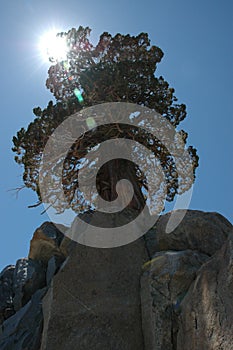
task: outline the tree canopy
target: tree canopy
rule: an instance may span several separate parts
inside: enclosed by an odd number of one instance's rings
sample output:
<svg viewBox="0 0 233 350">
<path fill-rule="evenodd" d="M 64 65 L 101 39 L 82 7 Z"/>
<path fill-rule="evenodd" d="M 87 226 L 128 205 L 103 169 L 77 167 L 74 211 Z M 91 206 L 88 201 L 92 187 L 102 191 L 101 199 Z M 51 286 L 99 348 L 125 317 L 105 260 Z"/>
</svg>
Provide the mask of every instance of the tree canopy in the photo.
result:
<svg viewBox="0 0 233 350">
<path fill-rule="evenodd" d="M 178 103 L 174 94 L 175 90 L 161 77 L 155 77 L 156 68 L 163 56 L 162 50 L 156 46 L 150 44 L 148 34 L 142 33 L 136 36 L 118 34 L 113 36 L 106 32 L 101 35 L 97 44 L 93 45 L 90 40 L 90 28 L 84 28 L 80 26 L 77 30 L 73 28 L 67 32 L 56 34 L 65 40 L 68 48 L 66 60 L 57 62 L 53 57 L 49 57 L 52 64 L 48 71 L 46 86 L 55 97 L 55 103 L 50 101 L 45 109 L 38 107 L 34 108 L 35 120 L 29 124 L 28 129 L 22 128 L 13 139 L 15 158 L 16 162 L 24 167 L 23 179 L 25 186 L 37 192 L 38 204 L 42 202 L 38 178 L 42 154 L 49 137 L 60 124 L 71 115 L 88 107 L 107 102 L 128 102 L 147 107 L 157 112 L 166 119 L 176 128 L 186 116 L 186 105 Z M 67 200 L 73 209 L 78 212 L 90 208 L 90 204 L 83 199 L 79 190 L 78 180 L 78 171 L 82 165 L 81 161 L 90 149 L 99 144 L 108 138 L 127 138 L 135 140 L 143 144 L 151 150 L 160 161 L 165 174 L 167 185 L 167 200 L 172 201 L 176 194 L 182 193 L 192 186 L 189 180 L 181 190 L 178 185 L 178 176 L 174 161 L 169 153 L 159 140 L 154 139 L 151 144 L 150 140 L 151 136 L 146 134 L 142 131 L 123 125 L 112 124 L 110 130 L 108 125 L 90 131 L 76 141 L 67 154 L 64 164 L 63 178 L 62 183 Z M 125 177 L 129 179 L 134 185 L 134 197 L 131 202 L 131 206 L 140 209 L 145 203 L 145 195 L 142 189 L 147 187 L 147 182 L 137 165 L 132 164 L 125 160 L 116 159 L 102 167 L 98 173 L 97 186 L 99 193 L 107 200 L 113 200 L 116 196 L 115 186 L 118 180 Z M 193 168 L 193 177 L 198 164 L 198 156 L 195 148 L 188 146 L 187 148 Z M 65 204 L 58 201 L 55 206 L 58 212 L 62 212 Z M 187 133 L 183 130 L 179 131 L 185 144 L 187 140 Z"/>
</svg>

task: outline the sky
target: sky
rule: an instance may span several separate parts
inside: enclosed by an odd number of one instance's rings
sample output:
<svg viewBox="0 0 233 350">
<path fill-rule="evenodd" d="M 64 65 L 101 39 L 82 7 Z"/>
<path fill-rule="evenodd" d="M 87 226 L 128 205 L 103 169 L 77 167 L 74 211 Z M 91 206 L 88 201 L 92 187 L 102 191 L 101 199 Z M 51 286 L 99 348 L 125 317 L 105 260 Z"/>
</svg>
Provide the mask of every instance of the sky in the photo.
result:
<svg viewBox="0 0 233 350">
<path fill-rule="evenodd" d="M 1 162 L 0 201 L 1 225 L 0 270 L 10 264 L 15 264 L 18 259 L 28 255 L 30 242 L 34 231 L 43 222 L 49 219 L 46 214 L 42 215 L 43 207 L 29 209 L 28 205 L 34 204 L 37 200 L 35 193 L 28 189 L 21 190 L 16 197 L 15 189 L 22 185 L 22 168 L 14 162 L 14 155 L 11 150 L 12 138 L 21 127 L 26 127 L 34 118 L 32 109 L 38 106 L 45 108 L 52 96 L 45 86 L 49 64 L 42 62 L 38 49 L 38 43 L 42 34 L 54 27 L 65 31 L 80 25 L 92 28 L 92 39 L 95 43 L 101 33 L 106 31 L 114 35 L 118 33 L 136 35 L 143 31 L 148 33 L 152 44 L 159 46 L 164 52 L 163 60 L 158 66 L 156 75 L 162 75 L 175 89 L 179 102 L 186 104 L 188 114 L 185 120 L 180 126 L 189 133 L 188 144 L 197 147 L 200 162 L 189 208 L 205 211 L 218 212 L 233 223 L 233 209 L 231 201 L 233 167 L 232 163 L 233 145 L 232 134 L 233 130 L 232 107 L 233 49 L 232 44 L 233 22 L 233 2 L 229 0 L 223 2 L 210 0 L 197 0 L 193 2 L 185 0 L 152 0 L 136 1 L 122 0 L 117 1 L 42 0 L 38 1 L 22 0 L 1 1 L 0 21 L 1 43 L 0 59 L 1 93 Z"/>
</svg>

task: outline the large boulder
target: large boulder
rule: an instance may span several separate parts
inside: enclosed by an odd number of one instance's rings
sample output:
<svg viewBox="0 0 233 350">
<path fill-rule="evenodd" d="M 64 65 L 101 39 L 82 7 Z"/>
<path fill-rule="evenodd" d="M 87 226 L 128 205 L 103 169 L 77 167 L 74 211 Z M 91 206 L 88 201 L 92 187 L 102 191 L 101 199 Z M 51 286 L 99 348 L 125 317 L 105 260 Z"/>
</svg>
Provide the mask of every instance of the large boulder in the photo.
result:
<svg viewBox="0 0 233 350">
<path fill-rule="evenodd" d="M 196 278 L 182 302 L 180 312 L 178 328 L 177 346 L 177 350 L 228 350 L 233 349 L 233 237 L 231 234 L 228 239 L 219 252 L 218 252 L 200 268 Z"/>
<path fill-rule="evenodd" d="M 206 213 L 199 211 L 190 210 L 186 212 L 179 210 L 161 216 L 156 224 L 145 236 L 146 244 L 151 260 L 145 264 L 141 282 L 141 288 L 143 332 L 145 341 L 145 350 L 175 349 L 182 350 L 230 349 L 233 343 L 232 297 L 232 282 L 224 283 L 224 281 L 232 281 L 232 224 L 218 213 Z M 171 232 L 168 228 L 170 219 L 173 214 L 173 220 L 179 220 L 180 216 L 185 214 L 183 221 Z"/>
<path fill-rule="evenodd" d="M 52 256 L 57 255 L 55 256 L 63 257 L 64 255 L 60 248 L 60 245 L 64 237 L 63 233 L 66 229 L 63 225 L 56 225 L 51 222 L 45 222 L 38 228 L 36 230 L 31 241 L 30 240 L 30 245 L 29 258 L 35 260 L 39 260 L 46 265 Z"/>
<path fill-rule="evenodd" d="M 156 252 L 170 250 L 184 250 L 188 249 L 197 251 L 211 256 L 222 247 L 232 229 L 232 224 L 224 217 L 218 213 L 212 212 L 205 212 L 194 210 L 177 210 L 161 216 L 154 227 L 150 230 L 149 230 L 145 236 L 147 243 L 148 251 L 151 257 Z M 174 224 L 182 216 L 184 216 L 182 221 L 174 230 L 170 232 L 169 227 L 169 221 L 172 215 Z"/>
<path fill-rule="evenodd" d="M 141 323 L 140 281 L 141 267 L 148 259 L 143 238 L 131 244 L 113 249 L 103 249 L 93 248 L 77 244 L 57 275 L 53 279 L 51 286 L 43 302 L 44 326 L 41 350 L 68 350 L 72 349 L 93 350 L 107 350 L 111 349 L 132 350 L 142 350 L 144 345 Z"/>
<path fill-rule="evenodd" d="M 8 266 L 0 274 L 0 333 L 0 350 L 53 350 L 80 349 L 97 350 L 101 349 L 142 350 L 218 350 L 228 350 L 232 348 L 233 340 L 232 300 L 233 296 L 233 239 L 232 226 L 221 214 L 179 210 L 161 216 L 155 226 L 145 235 L 133 243 L 118 248 L 106 249 L 91 248 L 77 243 L 62 235 L 66 228 L 47 222 L 37 229 L 31 241 L 29 259 L 20 259 L 15 266 Z M 173 217 L 173 225 L 184 214 L 184 220 L 171 232 L 170 218 Z"/>
<path fill-rule="evenodd" d="M 17 261 L 16 266 L 8 266 L 0 273 L 0 324 L 2 324 L 0 331 L 0 350 L 39 350 L 43 325 L 42 300 L 47 290 L 46 285 L 49 285 L 53 277 L 56 273 L 64 260 L 64 255 L 59 248 L 64 236 L 61 231 L 65 232 L 65 227 L 61 225 L 55 225 L 49 222 L 45 222 L 35 231 L 30 248 L 29 258 L 24 258 Z"/>
<path fill-rule="evenodd" d="M 175 251 L 161 252 L 154 255 L 153 259 L 145 264 L 143 269 L 144 271 L 141 280 L 141 295 L 142 317 L 142 324 L 145 346 L 145 350 L 158 350 L 162 349 L 171 350 L 176 349 L 177 316 L 176 315 L 182 301 L 195 277 L 198 270 L 208 259 L 207 255 L 189 250 L 185 251 Z"/>
</svg>

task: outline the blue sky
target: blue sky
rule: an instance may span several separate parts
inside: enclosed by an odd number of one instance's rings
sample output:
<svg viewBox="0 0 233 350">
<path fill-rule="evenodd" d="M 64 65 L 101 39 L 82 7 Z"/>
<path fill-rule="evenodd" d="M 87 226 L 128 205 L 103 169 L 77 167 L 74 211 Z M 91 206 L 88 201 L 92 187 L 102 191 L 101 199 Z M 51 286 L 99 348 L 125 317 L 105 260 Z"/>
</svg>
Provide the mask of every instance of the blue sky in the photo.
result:
<svg viewBox="0 0 233 350">
<path fill-rule="evenodd" d="M 44 208 L 28 209 L 27 206 L 36 202 L 36 196 L 31 190 L 24 190 L 20 192 L 17 199 L 12 189 L 22 185 L 21 175 L 23 170 L 14 162 L 11 139 L 22 126 L 26 127 L 33 118 L 32 109 L 37 106 L 45 107 L 52 96 L 45 87 L 48 65 L 42 63 L 36 46 L 41 34 L 54 26 L 64 30 L 81 25 L 91 27 L 94 42 L 102 32 L 107 31 L 114 35 L 118 32 L 125 34 L 129 33 L 135 35 L 141 32 L 148 32 L 152 43 L 160 47 L 165 55 L 158 67 L 157 74 L 162 75 L 175 89 L 179 101 L 187 105 L 188 116 L 180 126 L 189 133 L 188 143 L 197 147 L 200 158 L 200 163 L 190 208 L 207 211 L 215 211 L 220 213 L 233 223 L 233 210 L 231 202 L 232 188 L 232 160 L 233 148 L 232 133 L 233 129 L 232 108 L 233 49 L 232 44 L 233 22 L 233 3 L 229 0 L 223 2 L 217 1 L 154 0 L 136 1 L 123 0 L 115 1 L 70 1 L 51 0 L 49 1 L 12 0 L 1 3 L 1 18 L 0 22 L 1 38 L 0 71 L 1 81 L 1 148 L 2 163 L 0 188 L 1 224 L 0 269 L 9 264 L 14 264 L 18 258 L 27 256 L 31 237 L 35 229 L 44 221 L 48 220 L 47 215 L 39 215 Z"/>
</svg>

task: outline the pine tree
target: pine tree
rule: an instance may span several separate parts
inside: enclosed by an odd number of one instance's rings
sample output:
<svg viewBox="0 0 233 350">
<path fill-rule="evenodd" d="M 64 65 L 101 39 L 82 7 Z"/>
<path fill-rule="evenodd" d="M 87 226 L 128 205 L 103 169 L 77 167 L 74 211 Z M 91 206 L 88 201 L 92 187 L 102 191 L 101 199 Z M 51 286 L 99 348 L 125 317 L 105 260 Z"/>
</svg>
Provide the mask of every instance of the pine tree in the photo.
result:
<svg viewBox="0 0 233 350">
<path fill-rule="evenodd" d="M 40 163 L 45 145 L 49 137 L 60 124 L 71 115 L 91 106 L 107 102 L 128 102 L 147 107 L 159 113 L 165 118 L 176 128 L 186 116 L 186 105 L 177 103 L 174 91 L 162 77 L 155 77 L 156 67 L 163 57 L 163 53 L 160 48 L 150 45 L 148 34 L 144 33 L 134 36 L 118 34 L 113 36 L 106 32 L 101 35 L 98 42 L 95 46 L 90 42 L 90 28 L 79 27 L 78 29 L 72 29 L 65 33 L 58 33 L 57 36 L 65 40 L 68 48 L 66 60 L 57 62 L 54 57 L 50 57 L 51 65 L 48 72 L 46 86 L 55 97 L 56 103 L 50 101 L 44 110 L 39 107 L 32 109 L 36 117 L 26 130 L 22 128 L 13 139 L 14 146 L 13 151 L 17 154 L 15 158 L 16 162 L 24 166 L 23 180 L 26 186 L 37 192 L 39 203 L 42 201 L 38 180 Z M 90 205 L 82 198 L 78 185 L 77 177 L 80 161 L 90 149 L 107 139 L 113 139 L 117 137 L 133 139 L 143 144 L 151 150 L 160 161 L 167 181 L 167 200 L 172 201 L 177 193 L 184 193 L 192 184 L 187 179 L 187 184 L 183 189 L 179 189 L 176 168 L 171 156 L 156 138 L 151 146 L 150 137 L 141 131 L 122 125 L 113 124 L 109 130 L 109 126 L 103 126 L 88 132 L 84 138 L 78 138 L 68 153 L 64 164 L 63 179 L 63 187 L 66 198 L 74 210 L 78 212 L 89 209 Z M 129 206 L 140 211 L 145 204 L 145 196 L 142 189 L 147 189 L 147 182 L 137 165 L 123 159 L 115 159 L 103 166 L 98 173 L 97 182 L 98 191 L 104 199 L 110 201 L 116 198 L 116 184 L 120 178 L 128 178 L 134 187 L 134 196 Z M 193 174 L 195 179 L 195 171 L 198 165 L 198 158 L 195 147 L 187 147 L 193 167 Z M 58 212 L 62 212 L 65 204 L 58 201 L 55 206 Z M 187 133 L 181 129 L 180 133 L 186 145 Z M 57 196 L 54 192 L 51 196 Z"/>
</svg>

